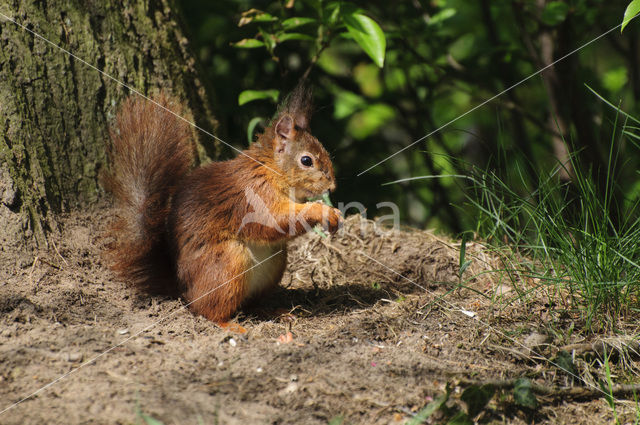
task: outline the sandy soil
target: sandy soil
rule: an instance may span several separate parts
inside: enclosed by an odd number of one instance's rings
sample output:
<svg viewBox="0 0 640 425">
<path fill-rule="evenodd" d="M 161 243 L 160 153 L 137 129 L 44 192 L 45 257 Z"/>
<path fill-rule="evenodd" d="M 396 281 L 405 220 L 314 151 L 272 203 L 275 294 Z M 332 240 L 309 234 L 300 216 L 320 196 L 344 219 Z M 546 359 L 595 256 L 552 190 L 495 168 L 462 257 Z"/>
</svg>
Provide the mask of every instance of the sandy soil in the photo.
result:
<svg viewBox="0 0 640 425">
<path fill-rule="evenodd" d="M 110 213 L 102 209 L 63 217 L 63 233 L 52 238 L 49 250 L 31 253 L 5 247 L 0 252 L 0 411 L 35 392 L 39 392 L 0 414 L 1 424 L 142 424 L 144 414 L 168 424 L 329 424 L 402 424 L 444 391 L 447 382 L 454 389 L 449 406 L 467 407 L 459 400 L 461 379 L 480 381 L 526 377 L 546 386 L 573 384 L 568 377 L 541 358 L 517 345 L 539 332 L 548 338 L 535 351 L 552 357 L 558 345 L 586 341 L 576 330 L 569 339 L 562 331 L 550 332 L 544 298 L 525 297 L 513 303 L 493 302 L 484 295 L 515 292 L 495 274 L 480 272 L 499 267 L 498 260 L 476 243 L 467 245 L 468 257 L 474 261 L 462 278 L 470 289 L 458 289 L 459 243 L 422 231 L 394 231 L 381 236 L 374 231 L 374 223 L 353 217 L 339 234 L 326 240 L 312 233 L 291 243 L 289 267 L 279 290 L 256 307 L 243 311 L 234 319 L 249 330 L 245 335 L 230 334 L 185 310 L 181 301 L 137 294 L 108 270 L 100 254 L 105 242 L 101 236 Z M 611 423 L 615 414 L 603 398 L 565 399 L 555 397 L 539 398 L 542 407 L 533 412 L 515 406 L 509 391 L 500 392 L 476 419 L 482 423 L 531 423 L 568 424 Z M 576 362 L 581 376 L 593 377 L 599 373 L 597 360 Z M 616 410 L 623 423 L 634 419 L 634 403 L 619 403 Z M 286 308 L 292 314 L 274 319 L 268 312 Z M 443 419 L 437 413 L 428 423 L 438 423 Z M 293 339 L 281 340 L 290 330 Z"/>
</svg>

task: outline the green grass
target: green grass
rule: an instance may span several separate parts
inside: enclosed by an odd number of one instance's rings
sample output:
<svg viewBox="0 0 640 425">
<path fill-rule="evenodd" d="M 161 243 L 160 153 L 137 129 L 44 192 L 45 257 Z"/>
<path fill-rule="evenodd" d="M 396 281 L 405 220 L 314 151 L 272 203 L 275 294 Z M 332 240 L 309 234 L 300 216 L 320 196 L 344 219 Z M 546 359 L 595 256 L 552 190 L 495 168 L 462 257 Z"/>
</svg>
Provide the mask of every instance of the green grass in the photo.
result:
<svg viewBox="0 0 640 425">
<path fill-rule="evenodd" d="M 623 185 L 613 176 L 622 176 L 616 169 L 621 143 L 636 128 L 623 125 L 621 131 L 615 131 L 611 139 L 606 170 L 599 173 L 590 170 L 584 171 L 577 154 L 571 157 L 571 168 L 574 172 L 570 182 L 560 180 L 560 166 L 540 177 L 533 191 L 527 193 L 526 188 L 532 186 L 515 165 L 515 181 L 506 182 L 494 173 L 473 169 L 467 200 L 477 213 L 478 224 L 477 232 L 500 247 L 509 246 L 511 254 L 517 254 L 516 259 L 511 261 L 515 276 L 537 278 L 541 285 L 551 286 L 552 302 L 574 314 L 578 313 L 584 320 L 585 328 L 614 328 L 617 321 L 640 307 L 640 210 L 637 196 L 621 195 Z M 623 187 L 634 187 L 626 181 Z"/>
<path fill-rule="evenodd" d="M 608 146 L 605 170 L 585 169 L 579 159 L 580 154 L 573 154 L 566 169 L 571 175 L 570 182 L 561 178 L 563 168 L 561 164 L 546 172 L 540 172 L 536 181 L 532 181 L 521 165 L 526 159 L 512 160 L 508 177 L 500 176 L 495 172 L 470 166 L 468 175 L 444 176 L 419 176 L 397 181 L 389 184 L 431 178 L 457 177 L 466 184 L 466 211 L 470 211 L 477 223 L 476 233 L 491 244 L 502 257 L 506 267 L 500 271 L 509 276 L 520 300 L 538 288 L 545 291 L 555 312 L 581 319 L 585 330 L 615 329 L 617 322 L 640 309 L 640 177 L 638 170 L 630 170 L 621 154 L 637 156 L 640 152 L 640 128 L 626 124 L 630 121 L 640 123 L 633 117 L 617 109 L 611 139 L 603 142 Z M 536 282 L 537 287 L 523 285 L 523 281 Z M 623 123 L 618 122 L 619 117 L 624 119 Z M 602 99 L 608 106 L 615 107 Z"/>
</svg>

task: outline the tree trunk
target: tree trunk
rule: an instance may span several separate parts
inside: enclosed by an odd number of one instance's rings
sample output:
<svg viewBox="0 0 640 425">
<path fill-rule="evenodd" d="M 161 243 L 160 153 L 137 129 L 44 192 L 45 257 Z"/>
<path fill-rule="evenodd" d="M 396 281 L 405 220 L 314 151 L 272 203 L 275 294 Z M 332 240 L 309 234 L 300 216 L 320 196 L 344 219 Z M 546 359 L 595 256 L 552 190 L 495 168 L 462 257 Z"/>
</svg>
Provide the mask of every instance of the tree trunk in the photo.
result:
<svg viewBox="0 0 640 425">
<path fill-rule="evenodd" d="M 161 88 L 186 102 L 197 124 L 212 133 L 216 125 L 203 83 L 197 77 L 199 69 L 180 24 L 179 11 L 172 0 L 119 0 L 104 2 L 12 0 L 0 6 L 0 12 L 10 19 L 0 18 L 0 248 L 17 244 L 46 246 L 48 232 L 57 230 L 55 214 L 95 202 L 102 194 L 98 180 L 100 169 L 105 166 L 109 124 L 122 100 L 132 94 L 127 88 L 24 29 L 20 24 L 145 95 Z M 207 156 L 216 157 L 220 146 L 204 133 L 196 131 L 201 159 Z"/>
</svg>

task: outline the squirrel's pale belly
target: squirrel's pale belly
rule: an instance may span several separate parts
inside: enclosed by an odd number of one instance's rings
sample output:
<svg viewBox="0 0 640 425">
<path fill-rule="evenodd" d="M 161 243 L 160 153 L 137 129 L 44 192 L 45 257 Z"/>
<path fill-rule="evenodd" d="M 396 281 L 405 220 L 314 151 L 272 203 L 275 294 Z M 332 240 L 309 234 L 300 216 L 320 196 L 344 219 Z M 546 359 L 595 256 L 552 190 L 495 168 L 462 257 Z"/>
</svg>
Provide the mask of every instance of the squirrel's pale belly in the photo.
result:
<svg viewBox="0 0 640 425">
<path fill-rule="evenodd" d="M 286 263 L 286 242 L 278 242 L 280 243 L 268 244 L 246 243 L 245 246 L 250 259 L 248 267 L 251 268 L 248 272 L 247 287 L 247 296 L 250 297 L 257 295 L 264 290 L 278 284 L 283 274 Z"/>
</svg>

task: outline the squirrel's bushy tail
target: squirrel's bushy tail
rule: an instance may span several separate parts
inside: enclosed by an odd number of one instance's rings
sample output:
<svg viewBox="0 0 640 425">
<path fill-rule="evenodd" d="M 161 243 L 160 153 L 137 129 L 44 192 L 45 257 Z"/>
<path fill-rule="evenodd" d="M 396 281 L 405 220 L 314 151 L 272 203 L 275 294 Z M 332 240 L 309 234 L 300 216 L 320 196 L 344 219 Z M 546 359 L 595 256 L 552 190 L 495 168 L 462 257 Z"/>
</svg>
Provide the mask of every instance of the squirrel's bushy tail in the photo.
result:
<svg viewBox="0 0 640 425">
<path fill-rule="evenodd" d="M 117 217 L 111 228 L 112 243 L 108 252 L 111 262 L 111 267 L 123 277 L 152 292 L 165 293 L 175 289 L 174 273 L 166 239 L 166 219 L 170 209 L 170 201 L 178 183 L 191 169 L 194 159 L 194 147 L 191 130 L 188 123 L 180 119 L 167 110 L 174 111 L 181 116 L 183 112 L 180 104 L 161 94 L 153 99 L 168 110 L 141 97 L 131 97 L 124 102 L 117 115 L 115 124 L 111 131 L 111 145 L 109 150 L 110 170 L 103 176 L 103 185 L 116 197 L 118 210 Z"/>
</svg>

